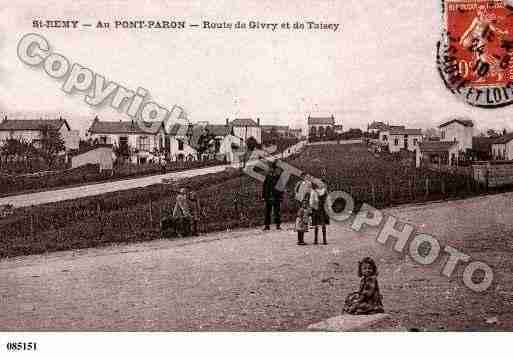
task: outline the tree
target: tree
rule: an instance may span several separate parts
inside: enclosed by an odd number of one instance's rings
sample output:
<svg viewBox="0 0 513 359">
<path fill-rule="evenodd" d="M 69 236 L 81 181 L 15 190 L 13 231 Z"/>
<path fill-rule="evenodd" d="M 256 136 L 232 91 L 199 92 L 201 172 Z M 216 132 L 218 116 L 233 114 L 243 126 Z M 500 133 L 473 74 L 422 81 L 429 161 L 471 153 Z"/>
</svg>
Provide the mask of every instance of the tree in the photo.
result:
<svg viewBox="0 0 513 359">
<path fill-rule="evenodd" d="M 5 162 L 9 162 L 12 158 L 18 154 L 20 150 L 20 141 L 17 139 L 12 138 L 8 138 L 3 144 L 1 149 L 2 157 L 5 158 Z"/>
<path fill-rule="evenodd" d="M 58 154 L 65 150 L 65 143 L 61 136 L 59 131 L 53 127 L 48 125 L 41 126 L 40 152 L 50 168 L 54 164 Z"/>
<path fill-rule="evenodd" d="M 208 153 L 215 151 L 215 136 L 207 129 L 205 129 L 201 135 L 199 137 L 197 147 L 198 158 L 201 159 L 203 158 L 203 154 Z"/>
<path fill-rule="evenodd" d="M 120 141 L 118 146 L 113 147 L 113 151 L 117 159 L 122 159 L 120 160 L 124 161 L 130 157 L 131 152 L 127 141 Z"/>
</svg>

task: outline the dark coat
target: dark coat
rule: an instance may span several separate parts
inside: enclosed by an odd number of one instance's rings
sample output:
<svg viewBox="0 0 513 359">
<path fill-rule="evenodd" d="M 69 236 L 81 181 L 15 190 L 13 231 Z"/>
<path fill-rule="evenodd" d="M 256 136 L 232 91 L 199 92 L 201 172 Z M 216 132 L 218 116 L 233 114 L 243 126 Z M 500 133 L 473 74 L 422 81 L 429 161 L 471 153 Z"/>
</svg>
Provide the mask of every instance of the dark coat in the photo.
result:
<svg viewBox="0 0 513 359">
<path fill-rule="evenodd" d="M 283 197 L 283 192 L 276 189 L 276 183 L 277 185 L 279 179 L 279 175 L 275 175 L 275 174 L 270 173 L 266 175 L 263 185 L 263 189 L 262 196 L 264 200 L 269 201 L 281 201 Z"/>
</svg>

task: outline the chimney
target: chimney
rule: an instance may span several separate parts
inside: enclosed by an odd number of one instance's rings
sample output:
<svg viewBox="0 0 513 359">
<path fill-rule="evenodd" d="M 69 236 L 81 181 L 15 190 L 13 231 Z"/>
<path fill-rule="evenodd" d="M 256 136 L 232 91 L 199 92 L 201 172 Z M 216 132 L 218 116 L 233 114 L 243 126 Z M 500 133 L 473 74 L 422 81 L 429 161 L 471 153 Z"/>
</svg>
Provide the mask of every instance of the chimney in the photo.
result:
<svg viewBox="0 0 513 359">
<path fill-rule="evenodd" d="M 257 118 L 257 126 L 260 126 L 260 120 L 261 119 Z"/>
</svg>

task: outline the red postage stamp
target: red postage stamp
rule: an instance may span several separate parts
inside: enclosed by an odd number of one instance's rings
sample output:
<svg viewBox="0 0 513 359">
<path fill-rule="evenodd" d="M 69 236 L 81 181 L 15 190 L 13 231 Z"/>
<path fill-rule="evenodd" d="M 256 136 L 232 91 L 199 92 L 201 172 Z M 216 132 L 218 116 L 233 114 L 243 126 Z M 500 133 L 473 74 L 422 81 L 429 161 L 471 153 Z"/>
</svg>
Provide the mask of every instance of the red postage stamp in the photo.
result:
<svg viewBox="0 0 513 359">
<path fill-rule="evenodd" d="M 511 86 L 513 79 L 513 12 L 505 0 L 444 0 L 443 6 L 444 10 L 444 53 L 441 57 L 439 48 L 439 63 L 442 67 L 444 80 L 453 92 L 464 93 L 466 101 L 474 105 L 485 107 L 497 107 L 506 105 L 513 101 L 513 92 Z"/>
</svg>

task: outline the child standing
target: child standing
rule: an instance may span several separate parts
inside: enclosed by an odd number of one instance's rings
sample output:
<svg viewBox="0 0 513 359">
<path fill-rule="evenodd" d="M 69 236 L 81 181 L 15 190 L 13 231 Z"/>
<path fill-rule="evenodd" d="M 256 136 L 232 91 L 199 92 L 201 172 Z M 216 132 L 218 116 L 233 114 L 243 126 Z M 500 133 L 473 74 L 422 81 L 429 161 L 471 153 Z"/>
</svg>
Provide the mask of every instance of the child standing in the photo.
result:
<svg viewBox="0 0 513 359">
<path fill-rule="evenodd" d="M 308 224 L 309 218 L 308 213 L 308 209 L 301 207 L 298 211 L 296 219 L 295 228 L 298 234 L 298 240 L 297 244 L 300 245 L 305 245 L 307 244 L 304 242 L 304 238 L 305 232 L 309 231 L 308 230 Z"/>
<path fill-rule="evenodd" d="M 326 230 L 326 225 L 329 225 L 329 217 L 325 210 L 325 205 L 327 197 L 327 191 L 325 185 L 321 186 L 313 182 L 312 187 L 310 194 L 309 203 L 312 219 L 312 224 L 314 228 L 314 244 L 317 245 L 318 243 L 318 234 L 319 226 L 321 227 L 323 239 L 323 245 L 327 245 Z"/>
<path fill-rule="evenodd" d="M 359 291 L 349 294 L 346 299 L 343 312 L 356 315 L 383 313 L 384 311 L 382 301 L 382 297 L 380 293 L 377 278 L 378 273 L 376 265 L 372 258 L 368 257 L 359 262 L 358 271 L 358 275 L 361 279 Z"/>
</svg>

